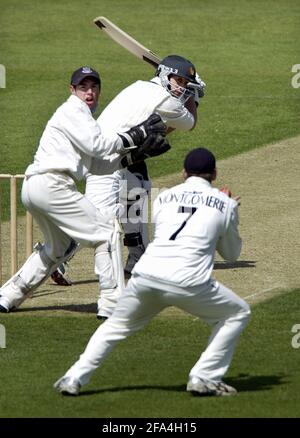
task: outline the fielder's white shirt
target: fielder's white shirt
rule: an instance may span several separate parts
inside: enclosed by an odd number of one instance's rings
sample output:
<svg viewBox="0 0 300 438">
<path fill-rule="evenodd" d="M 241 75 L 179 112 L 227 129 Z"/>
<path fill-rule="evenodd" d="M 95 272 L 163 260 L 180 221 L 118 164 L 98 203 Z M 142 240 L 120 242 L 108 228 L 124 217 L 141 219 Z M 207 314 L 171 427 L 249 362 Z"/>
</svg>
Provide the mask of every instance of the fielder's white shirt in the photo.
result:
<svg viewBox="0 0 300 438">
<path fill-rule="evenodd" d="M 113 99 L 100 115 L 97 120 L 104 135 L 109 136 L 116 132 L 122 133 L 139 124 L 148 118 L 154 112 L 160 115 L 167 126 L 176 129 L 187 131 L 192 129 L 195 122 L 194 117 L 177 98 L 171 96 L 165 88 L 161 86 L 160 79 L 156 77 L 149 81 L 137 81 L 124 89 Z M 87 177 L 86 195 L 91 202 L 98 207 L 113 205 L 118 201 L 118 193 L 120 189 L 119 181 L 126 178 L 127 169 L 115 172 L 109 176 L 107 170 L 104 175 L 99 176 L 100 172 L 92 170 L 97 164 L 97 160 L 93 160 L 91 172 Z M 107 169 L 111 168 L 111 160 L 115 160 L 118 157 L 114 155 L 104 158 Z"/>
<path fill-rule="evenodd" d="M 145 252 L 134 268 L 133 273 L 148 278 L 185 287 L 200 285 L 209 281 L 213 270 L 214 256 L 216 249 L 225 260 L 234 261 L 239 257 L 242 242 L 238 230 L 238 219 L 237 202 L 215 188 L 207 181 L 202 178 L 192 176 L 183 183 L 163 192 L 155 199 L 153 209 L 153 219 L 155 223 L 155 234 L 153 242 L 149 244 Z"/>
<path fill-rule="evenodd" d="M 108 154 L 112 154 L 119 150 L 123 143 L 120 137 L 112 130 L 108 136 L 103 134 L 99 125 L 93 117 L 89 107 L 80 99 L 76 95 L 71 95 L 66 102 L 59 107 L 48 122 L 40 140 L 39 146 L 35 155 L 33 164 L 29 165 L 26 171 L 27 176 L 49 172 L 53 171 L 71 174 L 76 180 L 82 180 L 90 169 L 93 157 L 102 158 Z M 103 168 L 97 170 L 105 172 L 107 166 L 103 166 Z M 111 167 L 115 170 L 119 165 Z M 119 156 L 115 155 L 118 161 Z"/>
</svg>

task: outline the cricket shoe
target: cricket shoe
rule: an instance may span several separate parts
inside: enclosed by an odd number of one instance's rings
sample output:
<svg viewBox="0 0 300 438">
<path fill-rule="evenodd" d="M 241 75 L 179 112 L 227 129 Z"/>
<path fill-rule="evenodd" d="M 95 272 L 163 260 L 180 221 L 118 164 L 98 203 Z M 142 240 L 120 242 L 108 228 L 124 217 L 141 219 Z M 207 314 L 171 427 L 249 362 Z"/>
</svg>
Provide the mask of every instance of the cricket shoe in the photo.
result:
<svg viewBox="0 0 300 438">
<path fill-rule="evenodd" d="M 221 381 L 216 382 L 204 379 L 194 376 L 189 379 L 186 390 L 191 393 L 195 396 L 225 396 L 237 394 L 237 390 L 229 385 Z"/>
<path fill-rule="evenodd" d="M 75 378 L 67 377 L 64 377 L 64 376 L 54 383 L 54 388 L 59 392 L 64 395 L 78 396 L 81 386 L 80 382 Z"/>
<path fill-rule="evenodd" d="M 72 283 L 66 276 L 65 264 L 61 264 L 51 275 L 52 280 L 57 284 L 60 286 L 71 286 L 72 284 Z"/>
<path fill-rule="evenodd" d="M 9 311 L 9 303 L 6 297 L 4 297 L 0 295 L 0 313 L 8 313 Z"/>
</svg>

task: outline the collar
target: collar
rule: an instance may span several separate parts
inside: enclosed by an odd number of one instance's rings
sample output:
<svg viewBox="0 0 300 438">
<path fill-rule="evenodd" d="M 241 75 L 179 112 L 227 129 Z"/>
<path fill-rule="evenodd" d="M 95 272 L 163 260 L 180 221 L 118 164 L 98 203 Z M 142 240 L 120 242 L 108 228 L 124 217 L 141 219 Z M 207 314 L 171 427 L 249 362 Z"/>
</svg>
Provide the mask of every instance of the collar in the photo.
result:
<svg viewBox="0 0 300 438">
<path fill-rule="evenodd" d="M 193 184 L 193 186 L 201 186 L 212 187 L 212 184 L 208 181 L 205 179 L 201 177 L 195 176 L 191 176 L 185 180 L 185 184 Z"/>
<path fill-rule="evenodd" d="M 160 78 L 157 76 L 156 76 L 149 81 L 158 85 L 162 86 Z"/>
</svg>

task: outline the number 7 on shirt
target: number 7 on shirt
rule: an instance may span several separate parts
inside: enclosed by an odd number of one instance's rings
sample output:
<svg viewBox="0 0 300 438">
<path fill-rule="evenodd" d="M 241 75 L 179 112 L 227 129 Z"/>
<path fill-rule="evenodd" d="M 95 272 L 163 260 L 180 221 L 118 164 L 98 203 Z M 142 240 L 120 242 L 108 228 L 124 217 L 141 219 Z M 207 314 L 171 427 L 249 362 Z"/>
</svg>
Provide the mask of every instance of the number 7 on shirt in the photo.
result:
<svg viewBox="0 0 300 438">
<path fill-rule="evenodd" d="M 173 233 L 169 239 L 170 240 L 175 240 L 177 236 L 182 230 L 186 225 L 188 221 L 197 210 L 197 208 L 195 207 L 190 207 L 180 206 L 178 210 L 178 213 L 189 213 L 189 215 L 177 230 Z"/>
</svg>

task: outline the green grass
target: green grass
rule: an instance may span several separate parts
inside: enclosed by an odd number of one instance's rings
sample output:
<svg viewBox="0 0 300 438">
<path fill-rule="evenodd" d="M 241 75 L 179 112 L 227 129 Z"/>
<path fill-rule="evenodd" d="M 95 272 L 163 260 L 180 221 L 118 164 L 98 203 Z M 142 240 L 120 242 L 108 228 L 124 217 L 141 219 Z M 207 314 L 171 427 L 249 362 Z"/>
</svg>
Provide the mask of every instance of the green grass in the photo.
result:
<svg viewBox="0 0 300 438">
<path fill-rule="evenodd" d="M 1 323 L 5 325 L 7 333 L 7 348 L 0 351 L 1 386 L 0 399 L 0 417 L 59 417 L 138 418 L 143 417 L 204 418 L 253 417 L 257 418 L 300 417 L 300 388 L 299 349 L 292 349 L 292 325 L 299 323 L 300 290 L 295 290 L 253 307 L 252 319 L 242 335 L 226 380 L 240 391 L 237 396 L 226 398 L 195 398 L 185 392 L 185 388 L 188 372 L 205 346 L 209 333 L 207 326 L 186 314 L 159 317 L 153 320 L 147 328 L 118 345 L 100 369 L 96 371 L 90 384 L 83 389 L 82 395 L 76 398 L 62 397 L 53 390 L 52 385 L 76 359 L 97 325 L 94 315 L 83 314 L 66 316 L 55 312 L 50 316 L 28 316 L 25 311 L 1 316 Z"/>
<path fill-rule="evenodd" d="M 46 123 L 53 112 L 68 97 L 68 81 L 72 71 L 80 65 L 90 64 L 99 70 L 103 79 L 102 108 L 123 88 L 136 79 L 152 77 L 152 69 L 102 34 L 92 23 L 92 19 L 99 15 L 105 15 L 134 37 L 162 56 L 172 53 L 182 54 L 194 62 L 207 85 L 206 96 L 201 103 L 198 127 L 192 132 L 187 134 L 177 133 L 172 135 L 173 150 L 163 157 L 151 161 L 149 165 L 152 177 L 179 171 L 184 156 L 187 150 L 200 144 L 211 148 L 219 160 L 262 145 L 299 134 L 300 130 L 298 117 L 300 107 L 299 90 L 291 87 L 292 65 L 298 63 L 298 28 L 300 12 L 300 3 L 290 0 L 226 0 L 167 0 L 163 2 L 156 0 L 135 1 L 131 0 L 114 1 L 104 0 L 100 2 L 73 0 L 22 0 L 1 0 L 0 32 L 1 50 L 0 64 L 5 65 L 7 73 L 7 88 L 0 90 L 1 158 L 0 173 L 22 173 L 32 160 L 41 134 Z M 8 188 L 3 188 L 3 202 L 4 218 L 8 216 Z"/>
<path fill-rule="evenodd" d="M 100 71 L 103 83 L 101 102 L 102 109 L 124 87 L 137 79 L 151 77 L 153 70 L 120 47 L 99 31 L 91 20 L 98 15 L 105 15 L 146 46 L 162 56 L 178 53 L 192 60 L 207 83 L 206 95 L 201 103 L 197 128 L 189 133 L 175 133 L 170 137 L 173 148 L 167 155 L 149 161 L 150 176 L 154 177 L 180 171 L 184 154 L 191 148 L 202 144 L 213 150 L 219 160 L 299 133 L 300 91 L 291 87 L 292 65 L 299 63 L 299 31 L 300 3 L 293 0 L 143 0 L 104 0 L 100 2 L 75 0 L 0 0 L 0 63 L 6 67 L 6 89 L 0 89 L 0 173 L 22 173 L 32 160 L 45 125 L 54 111 L 68 96 L 68 81 L 71 74 L 79 65 L 89 64 Z M 58 397 L 51 385 L 76 358 L 97 326 L 94 315 L 62 315 L 56 313 L 36 317 L 22 312 L 0 316 L 7 331 L 7 349 L 0 349 L 1 386 L 0 397 L 0 417 L 247 417 L 300 417 L 300 390 L 299 351 L 291 348 L 292 326 L 299 322 L 299 290 L 254 307 L 252 320 L 242 337 L 227 378 L 239 391 L 238 397 L 225 399 L 195 399 L 184 392 L 188 371 L 205 345 L 208 335 L 207 327 L 188 316 L 172 317 L 161 316 L 153 321 L 147 329 L 119 345 L 79 398 L 75 399 Z M 2 219 L 7 219 L 9 214 L 9 188 L 0 183 Z M 24 213 L 19 204 L 19 214 Z"/>
</svg>

